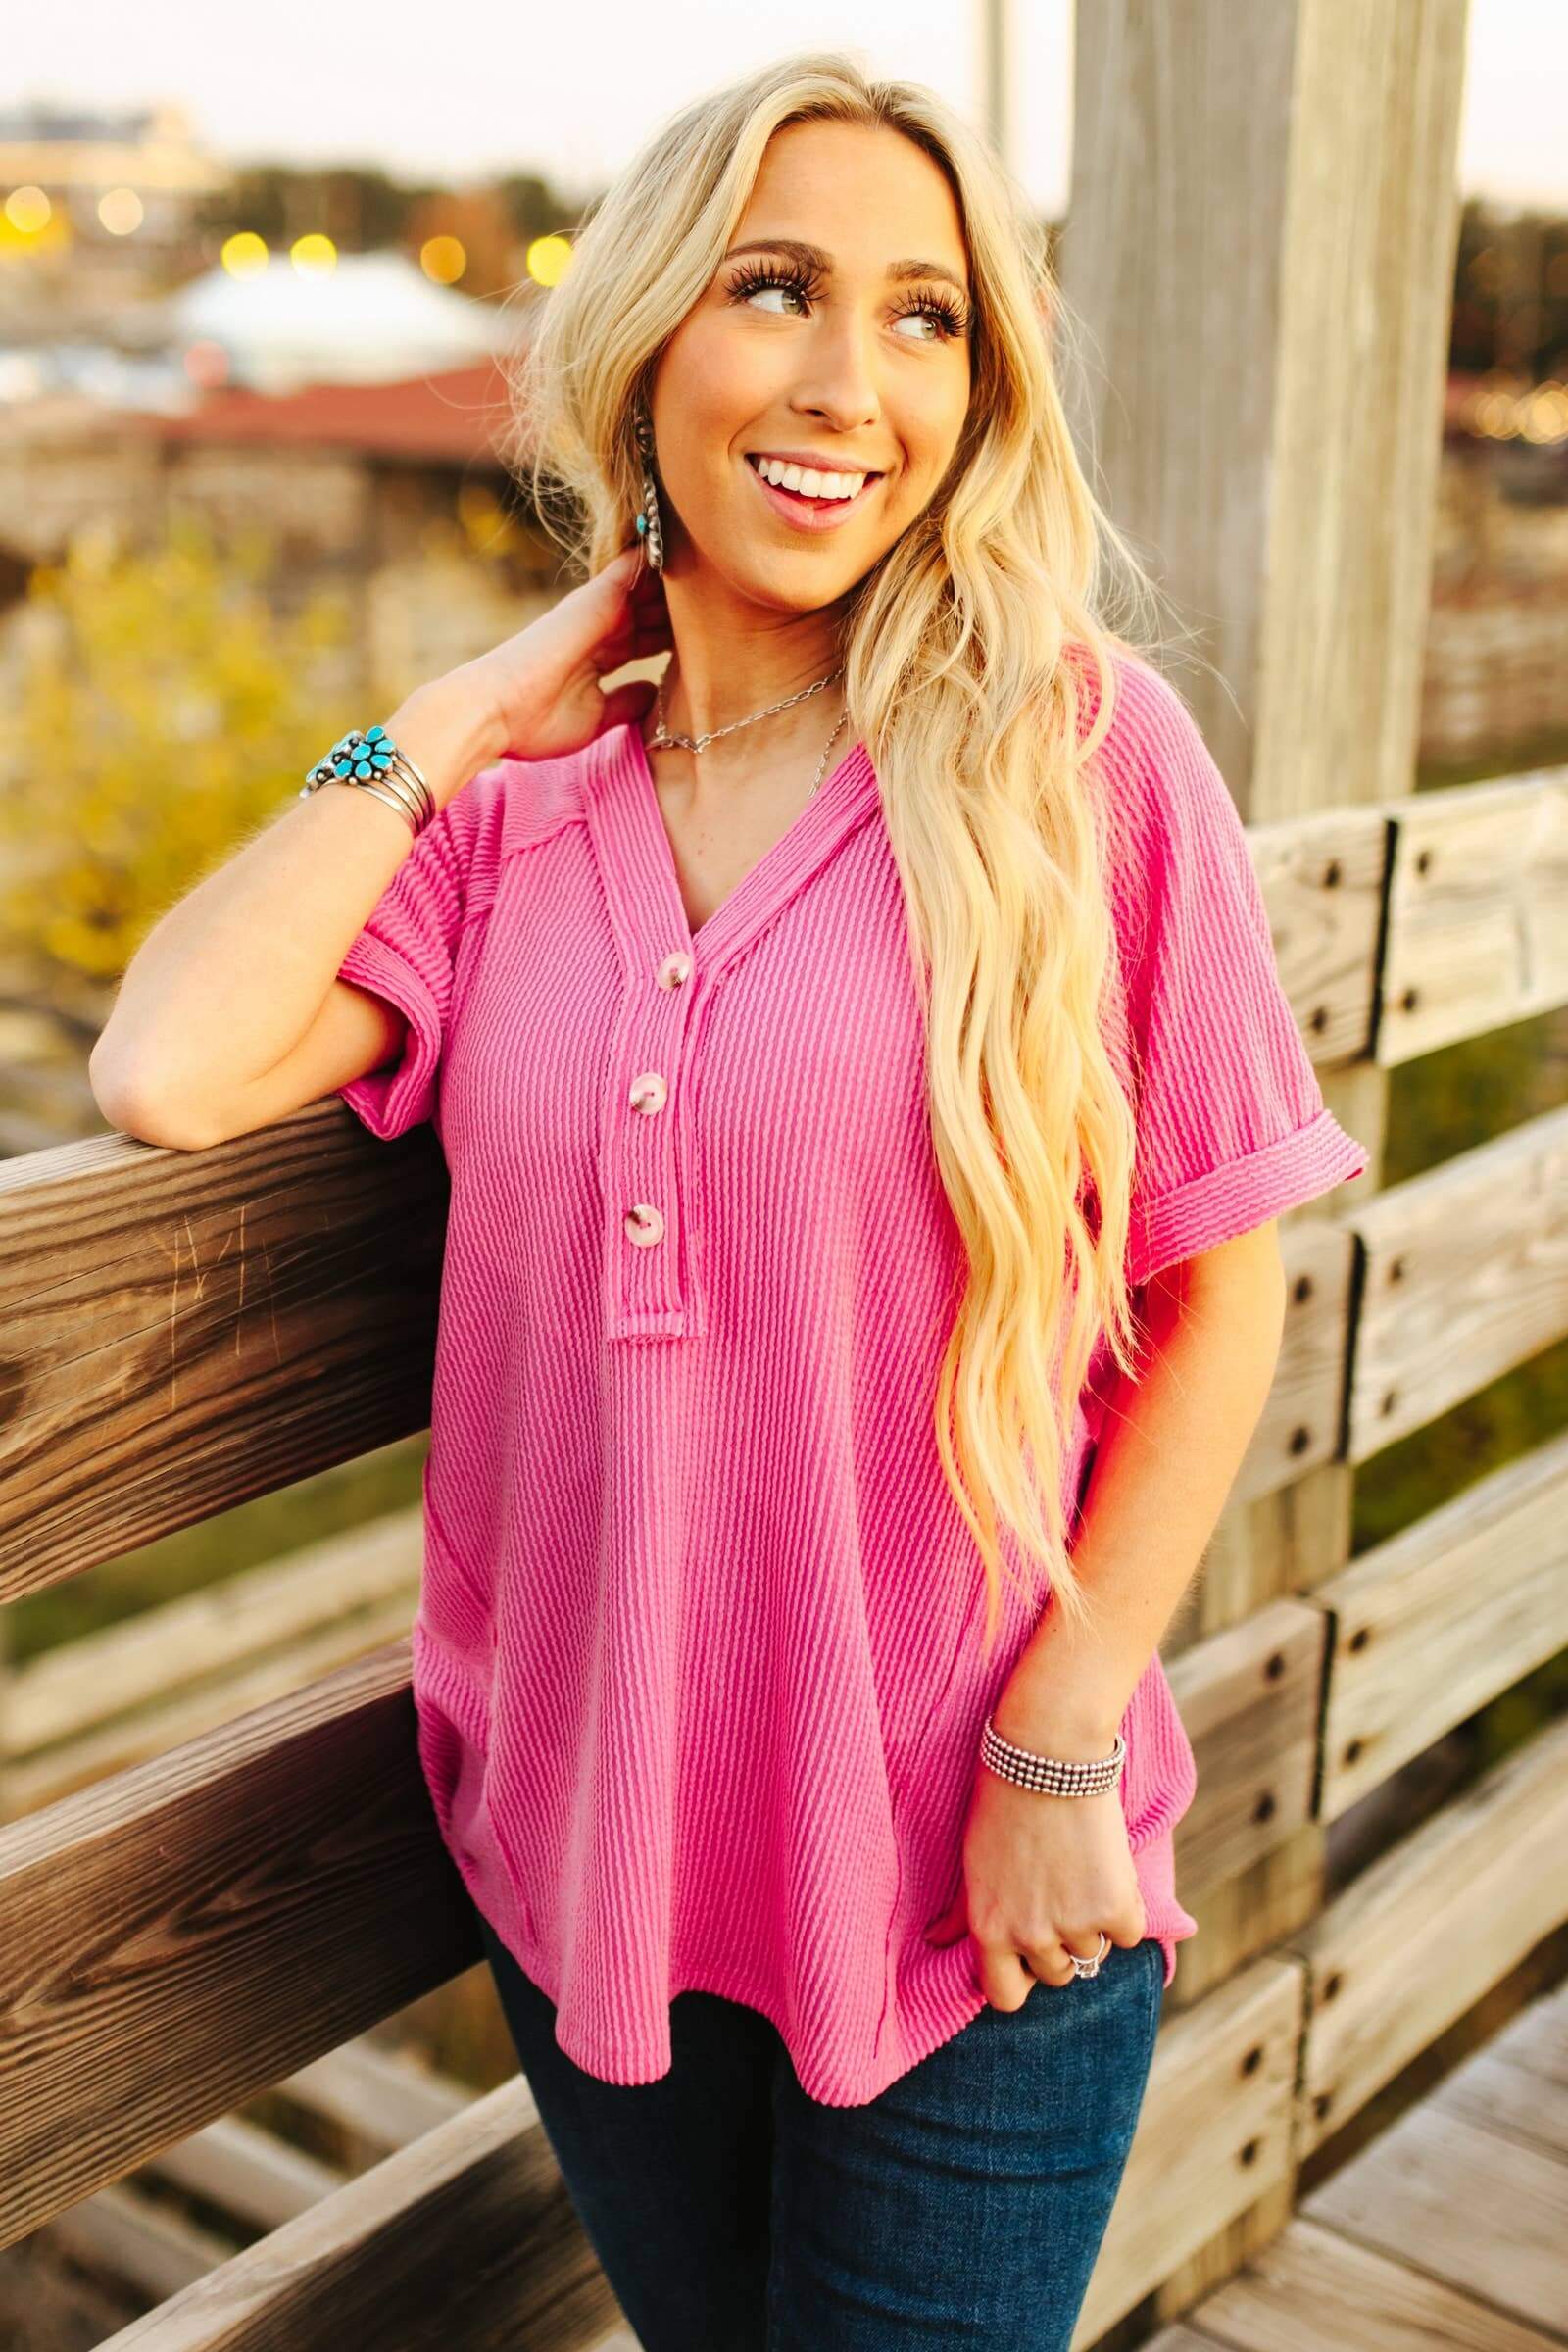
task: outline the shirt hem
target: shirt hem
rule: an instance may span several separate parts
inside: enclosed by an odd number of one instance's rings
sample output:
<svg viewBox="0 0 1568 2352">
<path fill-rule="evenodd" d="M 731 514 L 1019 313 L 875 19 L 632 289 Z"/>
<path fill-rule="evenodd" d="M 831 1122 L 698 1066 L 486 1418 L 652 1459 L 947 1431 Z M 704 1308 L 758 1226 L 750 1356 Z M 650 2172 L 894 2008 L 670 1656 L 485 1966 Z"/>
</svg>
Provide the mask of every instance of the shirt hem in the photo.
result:
<svg viewBox="0 0 1568 2352">
<path fill-rule="evenodd" d="M 986 1996 L 968 1974 L 968 1959 L 962 1941 L 949 1948 L 955 1955 L 947 1975 L 905 1993 L 915 2027 L 901 2043 L 896 2064 L 862 2082 L 829 2081 L 812 2069 L 808 2080 L 790 2043 L 788 2019 L 781 2004 L 740 1972 L 719 1969 L 682 1971 L 668 1992 L 671 2003 L 681 1992 L 700 1991 L 743 2005 L 768 2020 L 780 2036 L 804 2094 L 824 2107 L 855 2107 L 867 2104 L 968 2026 L 987 2005 Z M 471 1901 L 530 1981 L 559 2013 L 560 1997 L 555 1974 L 534 1938 L 522 1932 L 509 1880 L 498 1889 L 470 1846 L 455 1844 L 451 1856 Z M 667 2040 L 663 2052 L 650 2052 L 646 2045 L 601 2035 L 591 2042 L 558 2029 L 557 2045 L 574 2065 L 597 2080 L 627 2087 L 662 2080 L 672 2069 Z M 1175 1967 L 1174 1946 L 1198 1932 L 1198 1923 L 1176 1903 L 1159 1910 L 1141 1940 L 1158 1942 L 1163 1957 L 1162 1989 L 1172 1982 Z M 493 1854 L 502 1854 L 491 1824 L 482 1831 Z"/>
</svg>

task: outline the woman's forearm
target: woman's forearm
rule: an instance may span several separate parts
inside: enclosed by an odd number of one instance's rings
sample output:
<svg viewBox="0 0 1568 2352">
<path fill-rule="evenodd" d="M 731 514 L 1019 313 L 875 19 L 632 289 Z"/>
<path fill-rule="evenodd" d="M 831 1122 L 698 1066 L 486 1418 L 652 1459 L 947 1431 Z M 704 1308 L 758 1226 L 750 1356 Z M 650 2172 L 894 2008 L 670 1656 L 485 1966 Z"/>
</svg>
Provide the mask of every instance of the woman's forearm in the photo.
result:
<svg viewBox="0 0 1568 2352">
<path fill-rule="evenodd" d="M 1080 1635 L 1064 1611 L 1048 1605 L 993 1714 L 997 1732 L 1022 1746 L 1074 1759 L 1105 1754 L 1133 1694 L 1203 1555 L 1275 1379 L 1283 1324 L 1286 1285 L 1273 1222 L 1173 1270 L 1168 1280 L 1151 1287 L 1146 1315 L 1148 1368 L 1140 1381 L 1119 1379 L 1109 1404 L 1071 1558 L 1091 1608 L 1088 1631 Z"/>
<path fill-rule="evenodd" d="M 132 1122 L 138 1110 L 177 1111 L 179 1106 L 232 1097 L 275 1065 L 296 1044 L 318 1012 L 346 953 L 415 842 L 409 821 L 372 793 L 329 784 L 302 798 L 292 795 L 276 817 L 164 913 L 132 956 L 90 1061 L 94 1096 L 109 1117 Z M 438 804 L 443 806 L 473 773 L 499 756 L 495 718 L 483 694 L 469 689 L 461 669 L 412 693 L 386 722 L 393 738 L 420 767 Z"/>
</svg>

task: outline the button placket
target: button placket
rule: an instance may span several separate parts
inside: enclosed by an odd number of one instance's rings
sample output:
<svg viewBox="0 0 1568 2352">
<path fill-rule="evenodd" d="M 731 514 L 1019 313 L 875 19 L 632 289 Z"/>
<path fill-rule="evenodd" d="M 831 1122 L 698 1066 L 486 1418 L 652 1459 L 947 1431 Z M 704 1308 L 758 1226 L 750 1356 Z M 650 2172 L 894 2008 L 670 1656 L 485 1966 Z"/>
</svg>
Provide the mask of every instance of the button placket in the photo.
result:
<svg viewBox="0 0 1568 2352">
<path fill-rule="evenodd" d="M 699 1160 L 691 1082 L 714 991 L 788 904 L 878 809 L 878 786 L 867 751 L 859 746 L 824 781 L 822 793 L 704 923 L 693 942 L 644 747 L 625 726 L 597 738 L 585 809 L 609 917 L 621 962 L 625 992 L 613 1043 L 601 1130 L 600 1169 L 604 1190 L 604 1303 L 608 1338 L 704 1335 L 703 1238 L 695 1226 L 695 1173 Z M 663 1079 L 666 1100 L 652 1110 L 653 1076 Z"/>
<path fill-rule="evenodd" d="M 615 1115 L 619 1131 L 617 1211 L 619 1263 L 613 1291 L 621 1313 L 639 1329 L 681 1328 L 685 1305 L 680 1256 L 687 1204 L 682 1196 L 680 1154 L 671 1102 L 689 1025 L 689 994 L 696 964 L 689 950 L 675 949 L 654 962 L 642 990 L 631 992 L 630 1017 L 623 1040 L 625 1077 Z"/>
</svg>

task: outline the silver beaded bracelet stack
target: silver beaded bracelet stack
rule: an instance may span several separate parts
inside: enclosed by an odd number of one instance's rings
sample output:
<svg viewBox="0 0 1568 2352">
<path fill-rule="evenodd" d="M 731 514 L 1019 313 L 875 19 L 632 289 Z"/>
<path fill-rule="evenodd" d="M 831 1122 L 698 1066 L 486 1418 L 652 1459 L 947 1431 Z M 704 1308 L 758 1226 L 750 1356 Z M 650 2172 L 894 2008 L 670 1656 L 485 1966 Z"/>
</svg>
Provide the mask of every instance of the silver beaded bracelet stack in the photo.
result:
<svg viewBox="0 0 1568 2352">
<path fill-rule="evenodd" d="M 1000 1777 L 1041 1792 L 1077 1796 L 1094 1795 L 1116 1786 L 1126 1758 L 1126 1742 L 1118 1731 L 1109 1756 L 1084 1761 L 1070 1761 L 1039 1755 L 1009 1743 L 995 1731 L 988 1716 L 981 1739 L 981 1760 Z"/>
<path fill-rule="evenodd" d="M 382 724 L 364 732 L 352 728 L 308 774 L 298 797 L 307 797 L 324 783 L 346 783 L 368 792 L 405 815 L 416 837 L 438 812 L 435 798 L 418 766 L 395 742 Z"/>
</svg>

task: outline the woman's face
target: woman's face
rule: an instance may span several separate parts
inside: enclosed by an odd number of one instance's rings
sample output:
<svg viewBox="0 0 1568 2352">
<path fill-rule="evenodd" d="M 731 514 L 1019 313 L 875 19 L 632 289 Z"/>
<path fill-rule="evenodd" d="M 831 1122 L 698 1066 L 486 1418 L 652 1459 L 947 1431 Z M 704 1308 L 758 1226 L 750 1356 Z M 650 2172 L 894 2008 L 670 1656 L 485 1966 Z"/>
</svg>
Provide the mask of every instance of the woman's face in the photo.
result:
<svg viewBox="0 0 1568 2352">
<path fill-rule="evenodd" d="M 748 205 L 712 281 L 664 347 L 653 385 L 652 411 L 667 576 L 697 586 L 704 573 L 741 599 L 776 612 L 810 612 L 835 603 L 859 581 L 930 501 L 955 452 L 970 396 L 968 264 L 958 212 L 946 176 L 919 147 L 889 128 L 805 121 L 773 135 Z M 806 498 L 766 486 L 756 458 L 814 460 L 819 472 L 872 475 L 850 501 Z"/>
</svg>

